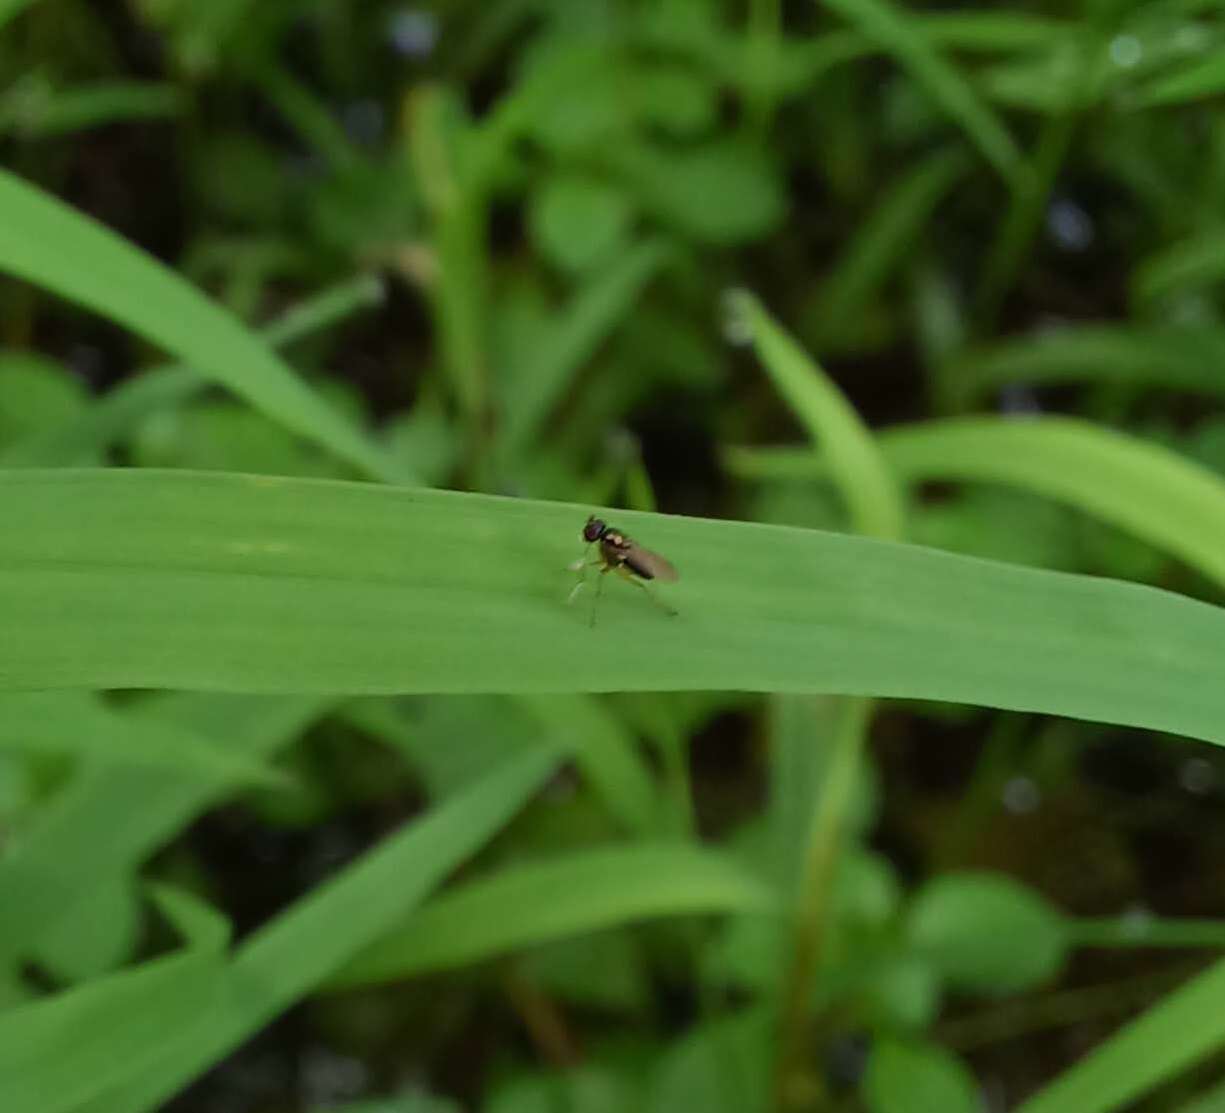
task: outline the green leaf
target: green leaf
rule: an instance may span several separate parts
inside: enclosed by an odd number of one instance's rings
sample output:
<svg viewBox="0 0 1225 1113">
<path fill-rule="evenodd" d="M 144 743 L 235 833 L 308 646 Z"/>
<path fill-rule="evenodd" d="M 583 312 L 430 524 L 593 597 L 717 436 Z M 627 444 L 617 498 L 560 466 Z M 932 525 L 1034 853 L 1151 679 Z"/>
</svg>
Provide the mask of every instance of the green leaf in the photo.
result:
<svg viewBox="0 0 1225 1113">
<path fill-rule="evenodd" d="M 743 691 L 862 693 L 967 702 L 1123 723 L 1225 742 L 1225 694 L 1215 665 L 1225 629 L 1225 613 L 1204 603 L 1134 584 L 1048 573 L 844 535 L 462 494 L 321 481 L 124 470 L 0 472 L 7 527 L 0 535 L 0 605 L 10 636 L 0 642 L 0 688 L 172 687 L 248 692 L 403 693 L 729 689 Z M 584 610 L 565 606 L 581 524 L 594 509 L 672 560 L 682 575 L 666 596 L 680 614 L 668 618 L 628 585 L 614 581 L 603 594 L 595 632 Z M 651 654 L 625 652 L 639 638 L 650 639 Z"/>
<path fill-rule="evenodd" d="M 1213 471 L 1163 447 L 1070 418 L 967 418 L 922 423 L 889 431 L 879 437 L 880 449 L 899 477 L 911 483 L 939 480 L 1003 483 L 1058 500 L 1119 527 L 1187 563 L 1219 582 L 1225 583 L 1225 482 Z M 777 450 L 759 453 L 739 451 L 731 457 L 736 471 L 759 478 L 819 478 L 826 466 L 806 451 Z"/>
<path fill-rule="evenodd" d="M 756 239 L 773 230 L 785 216 L 786 200 L 777 170 L 758 147 L 736 140 L 716 140 L 702 145 L 666 151 L 640 147 L 613 152 L 622 171 L 637 189 L 642 203 L 664 221 L 698 242 L 725 246 Z"/>
<path fill-rule="evenodd" d="M 1106 1113 L 1129 1106 L 1160 1083 L 1197 1062 L 1225 1044 L 1225 961 L 1217 962 L 1147 1010 L 1017 1108 L 1016 1113 Z"/>
<path fill-rule="evenodd" d="M 505 868 L 493 875 L 443 894 L 416 914 L 407 925 L 371 946 L 339 973 L 333 984 L 339 987 L 369 984 L 470 964 L 508 951 L 657 917 L 732 912 L 762 912 L 774 906 L 770 888 L 722 855 L 692 846 L 639 844 L 632 846 L 575 851 L 552 860 Z"/>
<path fill-rule="evenodd" d="M 1202 228 L 1193 237 L 1173 243 L 1141 262 L 1135 272 L 1132 285 L 1138 301 L 1151 302 L 1185 290 L 1205 287 L 1225 280 L 1225 232 Z M 1212 381 L 1221 389 L 1215 367 L 1201 367 L 1201 376 Z"/>
<path fill-rule="evenodd" d="M 241 754 L 230 752 L 208 739 L 165 724 L 150 724 L 118 714 L 90 693 L 9 693 L 0 694 L 0 750 L 52 752 L 94 756 L 116 764 L 159 767 L 226 785 L 258 783 L 280 787 L 284 785 L 283 776 Z"/>
<path fill-rule="evenodd" d="M 91 880 L 86 898 L 76 901 L 76 915 L 57 919 L 35 942 L 33 954 L 38 964 L 61 982 L 80 982 L 110 972 L 130 956 L 140 928 L 136 887 L 132 876 L 118 874 Z"/>
<path fill-rule="evenodd" d="M 145 860 L 205 807 L 223 797 L 232 787 L 228 781 L 169 766 L 134 766 L 99 760 L 83 764 L 71 781 L 42 808 L 33 823 L 0 862 L 0 956 L 35 954 L 39 943 L 62 922 L 88 923 L 91 908 L 116 882 L 129 877 Z M 210 741 L 220 750 L 250 764 L 268 756 L 300 732 L 330 701 L 317 697 L 242 697 L 175 693 L 155 696 L 122 714 L 122 725 L 130 725 L 134 734 L 151 734 L 163 739 L 185 732 Z"/>
<path fill-rule="evenodd" d="M 162 890 L 157 898 L 164 911 L 189 935 L 183 952 L 91 981 L 85 985 L 0 1012 L 0 1107 L 7 1113 L 68 1113 L 115 1085 L 152 1069 L 166 1051 L 165 1034 L 207 1016 L 219 1003 L 224 968 L 223 951 L 229 933 L 217 915 L 184 895 Z"/>
<path fill-rule="evenodd" d="M 904 505 L 902 497 L 879 452 L 875 441 L 837 385 L 825 373 L 746 291 L 734 291 L 728 302 L 733 328 L 751 339 L 766 370 L 829 464 L 831 475 L 850 511 L 857 530 L 868 535 L 895 540 L 903 536 Z"/>
<path fill-rule="evenodd" d="M 176 366 L 162 366 L 125 380 L 78 413 L 65 414 L 59 422 L 37 430 L 0 449 L 0 466 L 67 465 L 92 463 L 96 457 L 150 416 L 177 407 L 206 390 L 210 380 L 192 369 Z M 361 309 L 378 304 L 384 295 L 381 281 L 369 275 L 361 275 L 322 290 L 294 306 L 260 331 L 269 345 L 283 346 L 332 326 Z"/>
<path fill-rule="evenodd" d="M 923 887 L 915 897 L 908 917 L 907 934 L 912 947 L 935 965 L 954 989 L 1004 994 L 1031 988 L 1053 977 L 1063 964 L 1069 939 L 1061 916 L 1033 891 L 1002 875 L 962 873 L 940 876 Z"/>
<path fill-rule="evenodd" d="M 59 364 L 38 354 L 16 351 L 0 351 L 0 452 L 23 438 L 38 434 L 45 428 L 77 417 L 88 408 L 88 395 L 83 383 Z"/>
<path fill-rule="evenodd" d="M 1011 383 L 1112 382 L 1195 391 L 1215 396 L 1225 396 L 1225 379 L 1216 370 L 1225 360 L 1225 330 L 1218 327 L 1150 327 L 1093 325 L 1061 328 L 970 353 L 948 372 L 964 395 L 974 397 Z"/>
<path fill-rule="evenodd" d="M 864 1085 L 867 1108 L 872 1113 L 980 1113 L 982 1107 L 973 1078 L 965 1066 L 949 1052 L 935 1044 L 906 1042 L 885 1038 L 877 1041 L 872 1050 Z"/>
<path fill-rule="evenodd" d="M 894 56 L 941 108 L 962 128 L 984 156 L 1006 180 L 1014 183 L 1022 169 L 1020 153 L 1011 135 L 986 103 L 982 101 L 960 72 L 938 53 L 919 23 L 887 0 L 823 0 L 824 4 L 854 24 L 868 37 Z"/>
<path fill-rule="evenodd" d="M 534 239 L 540 252 L 553 263 L 566 270 L 582 271 L 605 259 L 624 242 L 628 234 L 632 211 L 629 199 L 619 190 L 599 180 L 570 174 L 551 178 L 533 196 L 529 219 Z"/>
<path fill-rule="evenodd" d="M 134 1113 L 157 1108 L 185 1084 L 334 973 L 354 955 L 407 916 L 443 878 L 501 828 L 554 768 L 554 756 L 539 752 L 502 764 L 473 786 L 406 827 L 292 906 L 289 910 L 249 937 L 217 979 L 219 1006 L 191 1023 L 167 1026 L 157 1041 L 163 1053 L 138 1079 L 81 1108 L 80 1113 Z"/>
<path fill-rule="evenodd" d="M 161 83 L 130 81 L 106 81 L 58 89 L 39 81 L 18 82 L 0 101 L 0 134 L 7 130 L 15 131 L 24 137 L 50 137 L 126 121 L 162 119 L 176 115 L 183 108 L 183 97 L 175 86 Z"/>
<path fill-rule="evenodd" d="M 227 312 L 210 301 L 179 276 L 109 230 L 6 171 L 0 170 L 0 268 L 122 323 L 233 391 L 267 416 L 372 475 L 393 480 L 401 474 L 391 458 L 325 404 L 295 376 L 292 370 Z"/>
<path fill-rule="evenodd" d="M 1175 71 L 1155 80 L 1137 94 L 1138 105 L 1149 107 L 1176 105 L 1218 95 L 1225 90 L 1225 50 L 1218 49 L 1205 57 L 1197 58 Z"/>
<path fill-rule="evenodd" d="M 919 239 L 936 206 L 967 168 L 961 152 L 942 152 L 917 163 L 915 168 L 891 185 L 879 204 L 851 237 L 843 254 L 835 263 L 819 289 L 813 327 L 817 336 L 853 347 L 855 328 L 862 327 L 861 316 L 892 273 L 913 259 Z"/>
<path fill-rule="evenodd" d="M 774 1050 L 768 1015 L 761 1012 L 750 1012 L 703 1025 L 669 1048 L 655 1073 L 643 1113 L 675 1113 L 680 1110 L 700 1110 L 704 1113 L 766 1113 L 768 1106 L 768 1077 Z"/>
<path fill-rule="evenodd" d="M 610 812 L 627 830 L 642 836 L 658 827 L 658 803 L 651 774 L 637 747 L 635 739 L 619 720 L 590 696 L 574 695 L 527 695 L 519 697 L 518 703 L 545 728 L 544 732 L 562 752 L 573 753 L 576 765 Z"/>
<path fill-rule="evenodd" d="M 506 423 L 501 435 L 508 452 L 522 451 L 535 440 L 554 408 L 560 403 L 571 383 L 609 335 L 623 321 L 666 256 L 662 244 L 649 240 L 622 254 L 616 261 L 587 280 L 541 334 L 537 347 L 517 374 L 510 376 L 502 392 Z"/>
</svg>

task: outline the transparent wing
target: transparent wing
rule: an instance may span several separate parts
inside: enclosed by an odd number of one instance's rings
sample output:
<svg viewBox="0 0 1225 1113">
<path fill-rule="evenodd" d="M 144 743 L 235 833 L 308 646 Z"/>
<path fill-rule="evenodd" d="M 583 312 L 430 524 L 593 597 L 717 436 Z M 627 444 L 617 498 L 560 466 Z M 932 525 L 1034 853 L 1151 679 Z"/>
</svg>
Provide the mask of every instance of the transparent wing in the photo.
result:
<svg viewBox="0 0 1225 1113">
<path fill-rule="evenodd" d="M 658 554 L 632 542 L 625 555 L 626 562 L 632 570 L 645 578 L 666 581 L 674 581 L 679 578 L 679 574 L 671 563 Z"/>
</svg>

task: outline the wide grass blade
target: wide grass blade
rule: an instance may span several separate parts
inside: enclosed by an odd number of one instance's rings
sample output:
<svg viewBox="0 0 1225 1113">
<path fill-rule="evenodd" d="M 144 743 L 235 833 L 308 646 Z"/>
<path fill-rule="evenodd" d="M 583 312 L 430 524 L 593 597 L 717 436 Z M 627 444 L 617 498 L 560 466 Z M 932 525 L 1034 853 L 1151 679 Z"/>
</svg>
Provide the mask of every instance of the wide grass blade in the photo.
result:
<svg viewBox="0 0 1225 1113">
<path fill-rule="evenodd" d="M 707 689 L 871 694 L 958 701 L 1135 725 L 1225 742 L 1225 688 L 1219 682 L 1225 611 L 1171 593 L 1105 579 L 1064 575 L 861 538 L 779 527 L 620 512 L 612 519 L 675 563 L 682 580 L 665 586 L 679 615 L 669 618 L 620 581 L 607 585 L 594 632 L 584 609 L 565 606 L 576 531 L 594 508 L 372 485 L 202 473 L 102 469 L 0 473 L 8 527 L 0 536 L 0 603 L 9 635 L 0 645 L 0 688 L 161 687 L 283 693 L 532 692 Z"/>
<path fill-rule="evenodd" d="M 228 930 L 223 920 L 195 900 L 169 890 L 161 890 L 157 901 L 188 938 L 183 952 L 97 979 L 74 989 L 0 1013 L 0 1107 L 7 1113 L 68 1113 L 113 1086 L 148 1071 L 165 1052 L 165 1033 L 193 1023 L 218 1003 Z"/>
<path fill-rule="evenodd" d="M 950 117 L 959 124 L 986 159 L 1007 180 L 1014 183 L 1022 167 L 1020 151 L 1007 128 L 955 67 L 936 50 L 918 22 L 887 0 L 822 0 L 825 6 L 839 13 L 895 57 L 897 61 Z"/>
<path fill-rule="evenodd" d="M 119 321 L 225 386 L 274 421 L 317 443 L 370 475 L 393 481 L 402 474 L 395 461 L 306 387 L 283 361 L 225 310 L 210 301 L 184 279 L 108 229 L 6 171 L 0 170 L 0 271 L 6 271 Z"/>
<path fill-rule="evenodd" d="M 467 965 L 516 949 L 659 917 L 734 912 L 763 914 L 775 908 L 772 889 L 724 856 L 695 846 L 640 844 L 632 846 L 575 851 L 555 859 L 512 867 L 441 895 L 400 927 L 357 956 L 329 984 L 338 988 L 375 983 Z"/>
<path fill-rule="evenodd" d="M 187 768 L 136 767 L 109 760 L 86 763 L 64 788 L 41 809 L 32 825 L 0 860 L 0 959 L 31 957 L 39 940 L 55 925 L 84 918 L 99 890 L 130 874 L 201 811 L 233 790 L 230 781 L 200 776 Z M 253 764 L 288 743 L 331 702 L 324 697 L 241 697 L 211 694 L 161 693 L 122 713 L 120 720 L 137 734 L 185 732 L 211 740 L 221 751 Z"/>
<path fill-rule="evenodd" d="M 165 1031 L 166 1052 L 136 1080 L 81 1108 L 79 1113 L 132 1113 L 154 1109 L 207 1067 L 329 977 L 348 960 L 404 919 L 447 874 L 497 832 L 537 789 L 556 763 L 553 755 L 542 751 L 504 763 L 475 784 L 391 837 L 246 940 L 218 980 L 221 999 L 216 1010 L 179 1029 Z"/>
<path fill-rule="evenodd" d="M 1164 1080 L 1185 1069 L 1225 1043 L 1225 961 L 1219 962 L 1171 993 L 1092 1052 L 1019 1107 L 1015 1113 L 1107 1113 L 1131 1104 Z"/>
</svg>

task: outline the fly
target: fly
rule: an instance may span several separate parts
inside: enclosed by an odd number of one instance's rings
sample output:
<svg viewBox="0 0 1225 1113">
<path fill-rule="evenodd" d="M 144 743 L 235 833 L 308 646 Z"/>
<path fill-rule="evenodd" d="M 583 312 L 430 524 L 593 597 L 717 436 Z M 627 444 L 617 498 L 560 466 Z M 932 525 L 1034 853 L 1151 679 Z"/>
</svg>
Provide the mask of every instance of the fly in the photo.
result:
<svg viewBox="0 0 1225 1113">
<path fill-rule="evenodd" d="M 604 577 L 608 572 L 613 572 L 642 589 L 651 600 L 668 614 L 675 616 L 677 612 L 659 599 L 649 587 L 647 580 L 674 581 L 678 579 L 678 572 L 665 558 L 637 543 L 620 530 L 590 515 L 582 530 L 582 537 L 589 547 L 598 544 L 598 556 L 593 560 L 587 560 L 586 555 L 570 567 L 579 573 L 579 578 L 567 601 L 572 601 L 586 584 L 586 568 L 594 566 L 600 567 L 589 625 L 594 626 L 597 606 Z"/>
</svg>

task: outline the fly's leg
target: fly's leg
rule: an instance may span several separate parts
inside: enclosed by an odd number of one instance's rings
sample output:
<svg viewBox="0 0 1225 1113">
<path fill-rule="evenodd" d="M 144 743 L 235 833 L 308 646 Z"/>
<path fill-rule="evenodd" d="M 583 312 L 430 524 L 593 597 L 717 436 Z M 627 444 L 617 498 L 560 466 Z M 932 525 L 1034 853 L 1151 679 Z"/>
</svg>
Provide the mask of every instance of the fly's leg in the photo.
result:
<svg viewBox="0 0 1225 1113">
<path fill-rule="evenodd" d="M 570 570 L 575 571 L 577 576 L 576 582 L 566 600 L 567 605 L 573 602 L 586 583 L 586 568 L 603 563 L 600 559 L 590 560 L 585 559 L 591 548 L 589 544 L 585 550 L 583 556 L 568 566 Z"/>
<path fill-rule="evenodd" d="M 595 624 L 596 614 L 597 607 L 601 592 L 605 574 L 610 571 L 612 566 L 606 564 L 600 571 L 597 577 L 597 584 L 590 614 L 589 627 L 594 628 Z"/>
<path fill-rule="evenodd" d="M 658 607 L 670 616 L 675 617 L 679 612 L 661 600 L 645 581 L 631 574 L 628 569 L 623 566 L 618 568 L 620 575 L 629 582 L 641 588 L 649 599 Z"/>
</svg>

